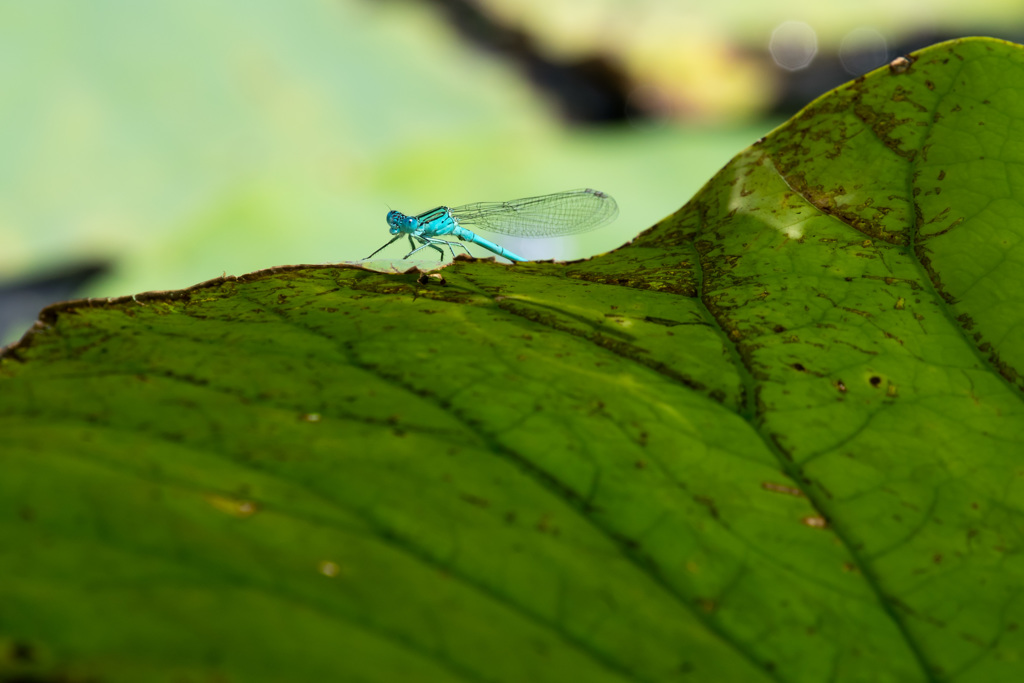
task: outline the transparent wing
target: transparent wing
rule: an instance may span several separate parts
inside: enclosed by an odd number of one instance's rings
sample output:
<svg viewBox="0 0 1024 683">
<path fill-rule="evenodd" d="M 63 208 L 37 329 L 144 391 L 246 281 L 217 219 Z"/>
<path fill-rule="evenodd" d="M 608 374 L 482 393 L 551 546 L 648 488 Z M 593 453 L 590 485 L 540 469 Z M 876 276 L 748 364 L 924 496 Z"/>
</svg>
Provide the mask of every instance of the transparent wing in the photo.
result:
<svg viewBox="0 0 1024 683">
<path fill-rule="evenodd" d="M 611 196 L 593 189 L 578 189 L 546 195 L 500 202 L 479 202 L 451 208 L 451 212 L 460 225 L 472 225 L 488 232 L 519 237 L 553 237 L 577 234 L 597 228 L 614 219 L 618 212 L 617 204 Z"/>
</svg>

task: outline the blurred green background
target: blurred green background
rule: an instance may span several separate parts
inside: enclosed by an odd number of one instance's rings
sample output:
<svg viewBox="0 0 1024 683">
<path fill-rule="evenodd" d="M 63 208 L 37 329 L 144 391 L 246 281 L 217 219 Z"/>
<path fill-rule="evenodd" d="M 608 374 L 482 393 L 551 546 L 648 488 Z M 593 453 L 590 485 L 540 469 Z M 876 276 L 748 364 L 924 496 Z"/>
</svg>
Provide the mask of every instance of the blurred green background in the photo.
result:
<svg viewBox="0 0 1024 683">
<path fill-rule="evenodd" d="M 814 97 L 905 52 L 949 37 L 984 34 L 1015 40 L 1024 26 L 1024 6 L 1004 0 L 930 2 L 865 0 L 856 3 L 650 0 L 228 0 L 213 3 L 194 0 L 42 0 L 0 3 L 0 330 L 0 343 L 17 339 L 42 305 L 71 296 L 110 296 L 182 287 L 225 274 L 240 274 L 276 265 L 359 260 L 389 239 L 383 217 L 390 207 L 414 213 L 439 205 L 498 200 L 588 186 L 611 193 L 621 205 L 617 223 L 572 241 L 501 241 L 528 258 L 574 258 L 613 249 L 683 204 L 721 165 Z"/>
</svg>

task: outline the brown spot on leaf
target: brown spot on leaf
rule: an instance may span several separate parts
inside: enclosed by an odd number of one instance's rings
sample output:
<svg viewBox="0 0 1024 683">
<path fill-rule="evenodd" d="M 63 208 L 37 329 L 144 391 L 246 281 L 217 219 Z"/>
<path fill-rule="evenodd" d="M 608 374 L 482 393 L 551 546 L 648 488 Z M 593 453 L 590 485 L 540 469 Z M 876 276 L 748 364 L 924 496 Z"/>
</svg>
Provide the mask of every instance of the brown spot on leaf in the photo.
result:
<svg viewBox="0 0 1024 683">
<path fill-rule="evenodd" d="M 460 494 L 460 498 L 464 501 L 473 505 L 484 508 L 488 508 L 490 504 L 488 500 L 479 496 L 472 494 L 464 493 Z"/>
<path fill-rule="evenodd" d="M 771 482 L 762 482 L 761 486 L 763 489 L 798 497 L 803 497 L 803 492 L 797 488 Z"/>
</svg>

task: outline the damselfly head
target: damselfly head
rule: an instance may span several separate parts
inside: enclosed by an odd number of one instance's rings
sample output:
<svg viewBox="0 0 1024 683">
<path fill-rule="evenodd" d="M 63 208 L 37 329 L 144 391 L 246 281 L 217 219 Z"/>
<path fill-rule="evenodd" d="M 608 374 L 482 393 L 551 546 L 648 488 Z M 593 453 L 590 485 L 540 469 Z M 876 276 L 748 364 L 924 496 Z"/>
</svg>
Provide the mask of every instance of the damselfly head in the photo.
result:
<svg viewBox="0 0 1024 683">
<path fill-rule="evenodd" d="M 410 220 L 406 215 L 396 210 L 392 210 L 388 212 L 386 219 L 389 226 L 389 230 L 390 234 L 395 235 L 407 230 L 402 229 L 409 224 Z"/>
</svg>

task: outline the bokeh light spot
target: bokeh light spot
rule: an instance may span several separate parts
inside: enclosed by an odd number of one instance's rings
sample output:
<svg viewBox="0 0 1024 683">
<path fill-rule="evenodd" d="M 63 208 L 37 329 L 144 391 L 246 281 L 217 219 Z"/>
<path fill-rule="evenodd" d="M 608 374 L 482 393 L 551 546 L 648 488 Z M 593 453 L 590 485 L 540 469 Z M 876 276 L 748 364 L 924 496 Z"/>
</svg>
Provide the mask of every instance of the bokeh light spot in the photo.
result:
<svg viewBox="0 0 1024 683">
<path fill-rule="evenodd" d="M 807 23 L 798 21 L 785 21 L 777 26 L 772 33 L 769 48 L 773 59 L 778 66 L 789 71 L 796 71 L 807 67 L 813 60 L 817 52 L 817 35 L 813 28 Z"/>
<path fill-rule="evenodd" d="M 840 43 L 839 56 L 844 69 L 851 75 L 858 76 L 885 64 L 888 59 L 888 46 L 885 38 L 878 30 L 868 27 L 859 27 L 846 34 Z"/>
</svg>

